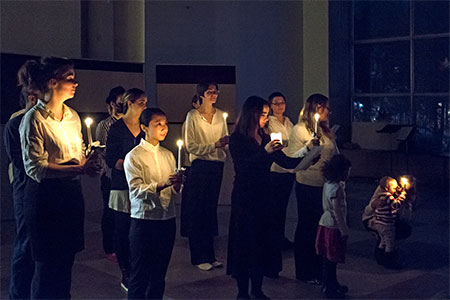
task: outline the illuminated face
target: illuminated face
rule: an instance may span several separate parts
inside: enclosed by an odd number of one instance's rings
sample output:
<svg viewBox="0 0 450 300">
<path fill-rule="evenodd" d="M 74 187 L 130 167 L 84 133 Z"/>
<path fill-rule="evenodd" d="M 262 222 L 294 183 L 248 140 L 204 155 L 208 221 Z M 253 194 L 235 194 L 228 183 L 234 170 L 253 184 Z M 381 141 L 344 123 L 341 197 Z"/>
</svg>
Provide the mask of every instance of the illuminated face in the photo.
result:
<svg viewBox="0 0 450 300">
<path fill-rule="evenodd" d="M 202 97 L 202 101 L 208 103 L 212 103 L 210 104 L 216 103 L 218 97 L 219 91 L 216 87 L 215 85 L 209 85 L 208 89 L 205 91 L 203 96 Z"/>
<path fill-rule="evenodd" d="M 269 108 L 266 104 L 263 108 L 262 114 L 260 116 L 259 122 L 260 128 L 263 128 L 267 123 L 269 119 L 268 118 L 269 112 Z"/>
<path fill-rule="evenodd" d="M 139 114 L 146 108 L 147 98 L 147 97 L 143 95 L 134 102 L 128 102 L 129 104 L 129 108 L 134 109 L 132 110 L 136 110 L 140 113 Z"/>
<path fill-rule="evenodd" d="M 59 97 L 63 97 L 65 99 L 64 100 L 73 98 L 75 95 L 76 89 L 78 85 L 78 83 L 75 79 L 75 72 L 73 68 L 70 68 L 62 75 L 60 79 L 56 80 L 54 85 L 51 87 L 54 93 Z"/>
<path fill-rule="evenodd" d="M 392 194 L 393 194 L 397 191 L 398 185 L 397 181 L 394 179 L 390 181 L 389 181 L 387 185 L 386 190 L 387 191 Z"/>
<path fill-rule="evenodd" d="M 168 132 L 167 120 L 166 116 L 162 115 L 154 115 L 148 126 L 141 125 L 142 130 L 145 132 L 145 140 L 155 145 L 165 139 Z"/>
<path fill-rule="evenodd" d="M 330 114 L 331 116 L 331 111 L 329 102 L 327 102 L 324 106 L 318 105 L 317 108 L 317 112 L 319 115 L 319 120 L 322 121 L 328 121 L 329 119 Z"/>
<path fill-rule="evenodd" d="M 285 111 L 286 107 L 285 99 L 283 97 L 279 96 L 273 98 L 271 103 L 270 107 L 272 110 L 274 115 L 283 115 Z"/>
</svg>

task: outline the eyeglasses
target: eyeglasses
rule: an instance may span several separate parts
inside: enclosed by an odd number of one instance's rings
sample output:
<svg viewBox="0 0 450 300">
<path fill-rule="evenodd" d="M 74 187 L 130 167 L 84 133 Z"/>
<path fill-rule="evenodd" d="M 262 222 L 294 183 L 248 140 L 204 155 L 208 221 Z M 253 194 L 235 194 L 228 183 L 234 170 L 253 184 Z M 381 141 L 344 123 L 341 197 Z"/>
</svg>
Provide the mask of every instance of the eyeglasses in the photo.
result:
<svg viewBox="0 0 450 300">
<path fill-rule="evenodd" d="M 272 102 L 272 105 L 278 106 L 287 104 L 284 102 Z"/>
<path fill-rule="evenodd" d="M 217 95 L 221 92 L 218 90 L 207 90 L 205 93 L 208 95 Z"/>
</svg>

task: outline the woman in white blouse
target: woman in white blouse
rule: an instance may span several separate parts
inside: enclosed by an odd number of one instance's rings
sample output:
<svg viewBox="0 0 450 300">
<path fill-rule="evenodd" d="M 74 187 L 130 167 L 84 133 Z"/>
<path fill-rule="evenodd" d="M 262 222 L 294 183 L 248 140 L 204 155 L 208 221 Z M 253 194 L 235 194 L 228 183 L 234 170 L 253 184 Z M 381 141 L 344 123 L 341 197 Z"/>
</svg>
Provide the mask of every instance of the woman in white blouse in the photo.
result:
<svg viewBox="0 0 450 300">
<path fill-rule="evenodd" d="M 188 111 L 185 122 L 185 132 L 184 136 L 189 157 L 192 164 L 186 183 L 187 195 L 182 201 L 181 214 L 181 235 L 189 238 L 191 257 L 191 263 L 202 270 L 210 270 L 214 267 L 222 267 L 222 263 L 216 260 L 214 248 L 214 236 L 218 235 L 217 206 L 223 173 L 224 162 L 226 155 L 224 148 L 228 143 L 228 132 L 226 122 L 223 116 L 223 112 L 214 106 L 217 100 L 219 92 L 217 84 L 210 82 L 200 82 L 197 86 L 197 95 L 201 104 L 199 108 Z"/>
<path fill-rule="evenodd" d="M 316 255 L 315 246 L 315 240 L 318 223 L 322 213 L 322 191 L 325 180 L 322 174 L 321 170 L 324 164 L 332 158 L 338 151 L 336 146 L 335 137 L 329 126 L 329 117 L 331 112 L 329 99 L 325 96 L 321 94 L 313 94 L 307 99 L 299 116 L 299 121 L 292 130 L 287 151 L 291 153 L 303 147 L 308 141 L 317 136 L 322 147 L 321 154 L 319 161 L 305 170 L 298 171 L 296 174 L 296 192 L 298 215 L 298 222 L 295 234 L 294 245 L 296 278 L 302 281 L 314 284 L 319 284 L 321 279 L 321 262 L 320 257 Z M 314 115 L 319 113 L 319 118 L 317 126 L 317 133 L 315 133 L 315 122 Z"/>
<path fill-rule="evenodd" d="M 167 120 L 164 112 L 158 108 L 147 108 L 140 116 L 140 126 L 146 137 L 141 140 L 139 145 L 134 148 L 125 156 L 124 169 L 130 192 L 130 211 L 131 215 L 130 242 L 131 271 L 128 294 L 128 299 L 162 299 L 164 294 L 166 273 L 175 241 L 176 225 L 175 221 L 176 211 L 173 195 L 180 192 L 182 181 L 182 173 L 173 174 L 176 167 L 174 155 L 158 143 L 164 140 L 168 132 Z"/>
<path fill-rule="evenodd" d="M 44 96 L 38 103 L 25 114 L 20 126 L 20 135 L 24 165 L 28 178 L 25 189 L 25 217 L 31 235 L 32 255 L 36 263 L 33 277 L 31 299 L 70 299 L 71 275 L 75 254 L 84 248 L 84 204 L 79 175 L 86 174 L 100 174 L 101 165 L 97 158 L 85 158 L 80 119 L 76 111 L 64 104 L 65 101 L 74 97 L 77 86 L 73 64 L 69 59 L 51 57 L 42 59 L 30 73 L 30 84 Z"/>
<path fill-rule="evenodd" d="M 272 189 L 272 195 L 271 199 L 272 203 L 273 211 L 270 213 L 273 217 L 269 241 L 271 246 L 267 251 L 267 268 L 264 272 L 266 277 L 277 278 L 279 273 L 282 269 L 282 261 L 281 250 L 292 248 L 293 243 L 285 237 L 285 231 L 286 211 L 295 178 L 295 174 L 286 170 L 275 163 L 273 163 L 270 170 L 270 180 Z M 269 119 L 268 126 L 269 134 L 274 133 L 281 133 L 282 143 L 287 148 L 289 140 L 289 136 L 294 125 L 292 123 L 288 117 L 284 115 L 286 108 L 286 98 L 281 92 L 274 92 L 268 97 L 271 113 Z"/>
</svg>

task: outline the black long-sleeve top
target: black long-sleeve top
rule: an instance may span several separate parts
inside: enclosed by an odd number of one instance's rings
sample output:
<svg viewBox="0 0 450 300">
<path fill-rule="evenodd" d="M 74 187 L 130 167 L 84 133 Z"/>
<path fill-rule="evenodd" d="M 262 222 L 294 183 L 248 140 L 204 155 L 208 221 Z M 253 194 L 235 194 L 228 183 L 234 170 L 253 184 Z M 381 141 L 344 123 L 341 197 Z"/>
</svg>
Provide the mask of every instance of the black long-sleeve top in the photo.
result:
<svg viewBox="0 0 450 300">
<path fill-rule="evenodd" d="M 106 144 L 106 154 L 105 159 L 107 164 L 112 170 L 111 190 L 127 190 L 128 186 L 124 171 L 115 168 L 116 162 L 120 159 L 125 159 L 126 154 L 139 144 L 141 139 L 145 137 L 145 133 L 141 131 L 135 138 L 124 122 L 123 119 L 121 119 L 111 125 Z"/>
</svg>

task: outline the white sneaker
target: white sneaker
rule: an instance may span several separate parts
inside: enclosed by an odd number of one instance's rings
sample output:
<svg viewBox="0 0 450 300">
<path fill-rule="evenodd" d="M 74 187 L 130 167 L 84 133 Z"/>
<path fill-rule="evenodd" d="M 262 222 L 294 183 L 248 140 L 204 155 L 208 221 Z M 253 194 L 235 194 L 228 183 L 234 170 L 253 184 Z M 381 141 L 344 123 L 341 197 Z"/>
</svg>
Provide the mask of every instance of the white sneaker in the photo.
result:
<svg viewBox="0 0 450 300">
<path fill-rule="evenodd" d="M 199 269 L 204 271 L 208 271 L 212 269 L 213 269 L 213 265 L 209 263 L 203 263 L 198 265 L 197 264 L 197 268 L 199 268 Z"/>
<path fill-rule="evenodd" d="M 211 265 L 215 268 L 221 268 L 223 267 L 223 263 L 219 261 L 214 261 Z"/>
</svg>

